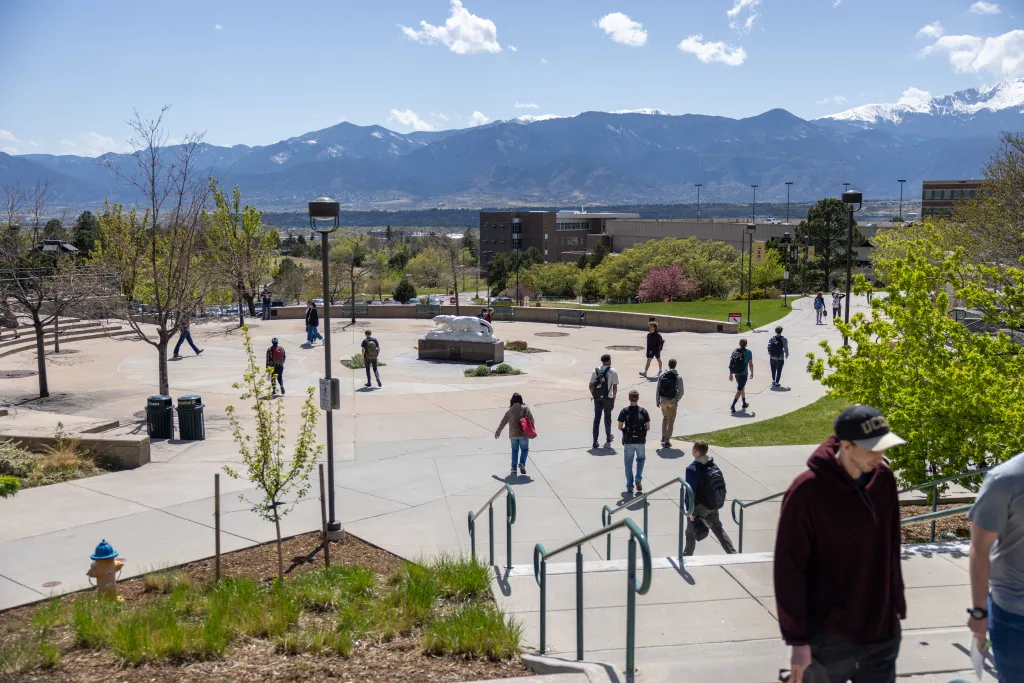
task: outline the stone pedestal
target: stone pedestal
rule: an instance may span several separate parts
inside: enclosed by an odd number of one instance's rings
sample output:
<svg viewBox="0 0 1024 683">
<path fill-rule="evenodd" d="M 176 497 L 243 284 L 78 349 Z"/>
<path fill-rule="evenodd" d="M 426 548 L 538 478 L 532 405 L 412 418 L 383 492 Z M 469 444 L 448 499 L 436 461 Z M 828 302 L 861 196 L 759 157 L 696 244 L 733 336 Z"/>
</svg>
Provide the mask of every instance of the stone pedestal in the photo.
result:
<svg viewBox="0 0 1024 683">
<path fill-rule="evenodd" d="M 501 340 L 477 341 L 421 338 L 418 342 L 418 359 L 463 361 L 480 364 L 489 361 L 496 363 L 504 363 L 504 344 Z"/>
</svg>

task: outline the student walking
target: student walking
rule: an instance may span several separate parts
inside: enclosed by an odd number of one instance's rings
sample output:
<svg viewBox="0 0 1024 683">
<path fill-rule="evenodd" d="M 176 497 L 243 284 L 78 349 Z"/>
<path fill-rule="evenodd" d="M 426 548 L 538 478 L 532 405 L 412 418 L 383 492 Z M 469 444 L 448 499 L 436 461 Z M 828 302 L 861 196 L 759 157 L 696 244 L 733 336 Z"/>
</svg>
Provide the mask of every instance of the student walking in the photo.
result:
<svg viewBox="0 0 1024 683">
<path fill-rule="evenodd" d="M 663 368 L 660 355 L 664 345 L 664 339 L 658 331 L 658 324 L 652 320 L 649 324 L 649 331 L 646 338 L 646 362 L 644 371 L 638 373 L 642 377 L 647 377 L 652 360 L 656 358 L 658 365 L 658 376 L 661 376 Z"/>
<path fill-rule="evenodd" d="M 832 309 L 833 321 L 841 317 L 842 301 L 846 295 L 836 290 L 832 295 Z"/>
<path fill-rule="evenodd" d="M 856 405 L 844 410 L 834 422 L 834 435 L 819 446 L 808 460 L 808 469 L 795 479 L 783 498 L 774 555 L 774 583 L 779 624 L 783 638 L 791 648 L 791 683 L 845 683 L 848 679 L 868 683 L 893 682 L 901 638 L 900 621 L 907 616 L 901 565 L 899 500 L 894 476 L 882 457 L 886 449 L 906 443 L 890 429 L 883 415 L 872 406 Z"/>
<path fill-rule="evenodd" d="M 989 470 L 969 515 L 971 523 L 971 537 L 969 566 L 972 598 L 968 626 L 983 645 L 988 633 L 1000 683 L 1024 681 L 1024 559 L 1024 452 Z"/>
<path fill-rule="evenodd" d="M 668 371 L 661 375 L 658 382 L 656 393 L 656 406 L 660 408 L 663 416 L 661 443 L 662 448 L 671 448 L 671 440 L 679 402 L 684 393 L 684 384 L 683 379 L 676 369 L 677 365 L 676 359 L 668 359 Z"/>
<path fill-rule="evenodd" d="M 173 350 L 173 358 L 177 359 L 181 358 L 180 351 L 181 347 L 184 342 L 187 342 L 197 356 L 203 352 L 203 349 L 198 348 L 191 337 L 190 330 L 190 321 L 186 320 L 181 330 L 176 344 Z"/>
<path fill-rule="evenodd" d="M 825 314 L 825 303 L 822 292 L 818 292 L 814 300 L 813 305 L 816 316 L 816 325 L 820 325 Z"/>
<path fill-rule="evenodd" d="M 286 359 L 286 354 L 284 348 L 279 344 L 279 340 L 276 337 L 271 340 L 271 345 L 268 349 L 266 355 L 266 367 L 271 376 L 270 378 L 271 382 L 272 396 L 276 395 L 277 384 L 279 385 L 281 394 L 285 394 L 285 389 L 283 385 L 283 371 Z"/>
<path fill-rule="evenodd" d="M 366 382 L 365 387 L 371 387 L 371 367 L 372 365 L 373 374 L 376 379 L 378 387 L 382 386 L 378 370 L 378 360 L 380 348 L 379 341 L 372 336 L 372 331 L 368 328 L 365 332 L 365 337 L 361 344 L 361 350 L 364 362 L 366 373 Z"/>
<path fill-rule="evenodd" d="M 693 512 L 688 518 L 685 534 L 684 556 L 691 556 L 695 549 L 696 542 L 706 537 L 709 529 L 713 533 L 727 554 L 735 554 L 736 551 L 720 520 L 719 510 L 725 505 L 727 491 L 723 473 L 708 455 L 708 444 L 704 441 L 696 441 L 692 450 L 693 462 L 688 465 L 685 472 L 685 479 L 694 494 L 694 503 Z"/>
<path fill-rule="evenodd" d="M 318 311 L 312 300 L 307 303 L 307 309 L 305 313 L 305 318 L 307 338 L 307 344 L 311 346 L 317 340 L 323 340 L 322 335 L 318 332 L 319 320 Z"/>
<path fill-rule="evenodd" d="M 262 296 L 262 319 L 268 322 L 271 318 L 272 296 L 270 289 L 264 289 Z"/>
<path fill-rule="evenodd" d="M 593 437 L 592 448 L 599 448 L 598 439 L 600 423 L 603 415 L 606 435 L 606 446 L 610 446 L 614 439 L 611 430 L 611 414 L 617 394 L 619 379 L 617 372 L 611 367 L 611 357 L 608 353 L 601 356 L 602 365 L 593 371 L 590 379 L 589 388 L 594 404 Z"/>
<path fill-rule="evenodd" d="M 742 407 L 745 411 L 749 405 L 745 397 L 745 387 L 749 378 L 753 378 L 754 370 L 752 359 L 752 353 L 747 347 L 747 339 L 740 339 L 738 347 L 732 352 L 729 362 L 729 381 L 736 380 L 737 390 L 731 405 L 731 412 L 736 413 L 736 401 L 742 399 Z"/>
<path fill-rule="evenodd" d="M 770 338 L 767 346 L 770 362 L 770 368 L 772 379 L 771 387 L 775 388 L 780 387 L 781 375 L 784 364 L 789 355 L 788 340 L 782 335 L 783 329 L 782 325 L 775 328 L 775 335 Z"/>
<path fill-rule="evenodd" d="M 513 393 L 510 400 L 510 406 L 504 415 L 495 432 L 495 439 L 499 438 L 506 424 L 508 425 L 511 448 L 511 474 L 515 476 L 518 466 L 518 473 L 525 475 L 527 471 L 526 466 L 529 448 L 529 439 L 536 436 L 534 417 L 528 406 L 524 404 L 522 396 L 518 393 Z"/>
<path fill-rule="evenodd" d="M 617 417 L 618 428 L 622 432 L 624 465 L 627 491 L 629 495 L 633 495 L 634 483 L 637 492 L 642 492 L 642 477 L 646 456 L 646 437 L 650 427 L 650 417 L 648 411 L 638 406 L 639 396 L 639 391 L 633 388 L 628 394 L 629 406 L 623 408 Z M 633 471 L 634 459 L 636 463 L 635 476 Z"/>
</svg>

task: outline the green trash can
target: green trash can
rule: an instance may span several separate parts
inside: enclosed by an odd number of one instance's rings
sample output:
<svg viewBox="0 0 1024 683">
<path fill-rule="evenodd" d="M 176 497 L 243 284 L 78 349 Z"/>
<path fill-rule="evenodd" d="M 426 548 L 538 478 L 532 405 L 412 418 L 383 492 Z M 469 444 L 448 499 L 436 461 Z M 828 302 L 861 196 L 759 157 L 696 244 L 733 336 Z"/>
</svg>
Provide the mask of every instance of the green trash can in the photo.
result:
<svg viewBox="0 0 1024 683">
<path fill-rule="evenodd" d="M 177 406 L 180 437 L 184 441 L 205 440 L 204 406 L 199 395 L 188 395 L 179 397 Z"/>
<path fill-rule="evenodd" d="M 172 398 L 167 395 L 156 395 L 148 398 L 146 407 L 147 433 L 150 438 L 173 439 L 173 411 Z"/>
</svg>

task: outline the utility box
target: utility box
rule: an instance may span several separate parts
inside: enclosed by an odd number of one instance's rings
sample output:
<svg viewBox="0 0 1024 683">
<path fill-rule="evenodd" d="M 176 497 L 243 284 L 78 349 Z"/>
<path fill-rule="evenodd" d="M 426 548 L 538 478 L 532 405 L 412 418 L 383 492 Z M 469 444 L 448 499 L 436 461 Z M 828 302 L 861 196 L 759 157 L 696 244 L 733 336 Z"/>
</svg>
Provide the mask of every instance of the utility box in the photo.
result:
<svg viewBox="0 0 1024 683">
<path fill-rule="evenodd" d="M 199 395 L 188 395 L 179 397 L 177 407 L 180 436 L 182 440 L 190 441 L 197 440 L 205 440 L 204 406 Z"/>
<path fill-rule="evenodd" d="M 147 434 L 151 438 L 173 439 L 173 409 L 171 396 L 165 395 L 156 395 L 148 398 L 146 408 Z"/>
</svg>

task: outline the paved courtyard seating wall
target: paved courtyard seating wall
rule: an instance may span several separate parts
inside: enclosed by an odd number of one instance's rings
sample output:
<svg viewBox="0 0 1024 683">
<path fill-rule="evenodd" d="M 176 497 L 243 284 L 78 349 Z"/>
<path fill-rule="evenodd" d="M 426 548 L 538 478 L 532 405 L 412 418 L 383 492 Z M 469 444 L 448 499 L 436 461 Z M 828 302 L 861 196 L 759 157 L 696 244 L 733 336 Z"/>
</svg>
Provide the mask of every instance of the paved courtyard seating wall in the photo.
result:
<svg viewBox="0 0 1024 683">
<path fill-rule="evenodd" d="M 134 469 L 150 463 L 150 437 L 143 435 L 110 435 L 99 437 L 92 437 L 74 434 L 72 436 L 84 451 L 92 451 L 114 462 L 119 469 Z M 23 435 L 9 432 L 2 435 L 3 439 L 10 440 L 33 452 L 41 452 L 57 443 L 57 437 L 33 434 Z"/>
</svg>

